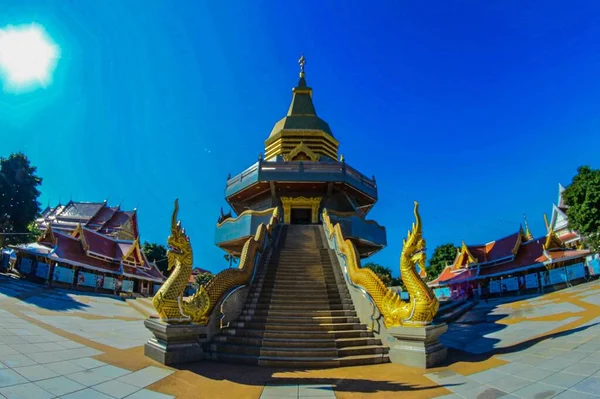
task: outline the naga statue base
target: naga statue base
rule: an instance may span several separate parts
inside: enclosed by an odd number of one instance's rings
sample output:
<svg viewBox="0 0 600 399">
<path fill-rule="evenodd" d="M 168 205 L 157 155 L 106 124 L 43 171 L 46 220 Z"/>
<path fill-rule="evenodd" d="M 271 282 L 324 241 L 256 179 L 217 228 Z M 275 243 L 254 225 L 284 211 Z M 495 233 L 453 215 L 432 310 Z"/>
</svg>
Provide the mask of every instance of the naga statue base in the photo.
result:
<svg viewBox="0 0 600 399">
<path fill-rule="evenodd" d="M 202 345 L 206 339 L 207 326 L 195 324 L 169 324 L 164 322 L 157 318 L 148 318 L 144 324 L 154 335 L 145 345 L 144 350 L 144 355 L 164 365 L 171 365 L 202 361 L 204 356 L 203 346 Z"/>
<path fill-rule="evenodd" d="M 421 327 L 396 327 L 388 328 L 386 346 L 390 347 L 389 355 L 391 362 L 402 364 L 409 366 L 424 368 L 430 368 L 438 366 L 446 360 L 447 356 L 447 348 L 442 345 L 439 341 L 439 337 L 448 330 L 447 324 L 442 323 L 438 324 L 432 324 Z"/>
</svg>

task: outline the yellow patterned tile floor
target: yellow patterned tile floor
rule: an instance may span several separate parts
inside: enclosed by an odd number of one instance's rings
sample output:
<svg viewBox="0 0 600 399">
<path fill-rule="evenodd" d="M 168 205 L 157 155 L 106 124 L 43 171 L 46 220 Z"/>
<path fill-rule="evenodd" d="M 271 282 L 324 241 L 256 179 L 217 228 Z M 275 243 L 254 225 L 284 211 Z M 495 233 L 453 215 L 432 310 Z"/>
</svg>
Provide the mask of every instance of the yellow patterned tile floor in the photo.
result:
<svg viewBox="0 0 600 399">
<path fill-rule="evenodd" d="M 183 398 L 272 398 L 285 393 L 284 397 L 389 398 L 477 397 L 534 398 L 600 397 L 600 284 L 593 282 L 543 296 L 518 300 L 513 298 L 479 304 L 464 318 L 453 324 L 442 340 L 450 347 L 448 364 L 436 369 L 424 370 L 393 364 L 320 370 L 291 371 L 203 362 L 177 369 L 162 366 L 143 356 L 143 345 L 150 335 L 143 325 L 147 306 L 111 298 L 58 290 L 45 290 L 36 285 L 11 279 L 0 283 L 0 350 L 0 397 L 24 396 L 30 398 Z"/>
</svg>

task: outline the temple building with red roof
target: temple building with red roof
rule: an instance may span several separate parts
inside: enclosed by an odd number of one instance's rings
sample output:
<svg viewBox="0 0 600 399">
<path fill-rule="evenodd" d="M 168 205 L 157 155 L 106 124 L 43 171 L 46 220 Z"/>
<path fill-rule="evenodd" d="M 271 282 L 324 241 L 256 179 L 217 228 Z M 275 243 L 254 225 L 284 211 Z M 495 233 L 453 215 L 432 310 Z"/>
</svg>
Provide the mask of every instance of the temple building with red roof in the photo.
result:
<svg viewBox="0 0 600 399">
<path fill-rule="evenodd" d="M 528 228 L 524 230 L 521 226 L 518 231 L 510 235 L 482 245 L 467 245 L 463 242 L 453 263 L 445 268 L 436 279 L 427 284 L 436 290 L 436 294 L 441 297 L 461 298 L 471 290 L 481 295 L 484 290 L 492 294 L 515 291 L 536 290 L 551 285 L 568 284 L 572 281 L 585 278 L 585 258 L 589 251 L 568 248 L 552 230 L 542 237 L 533 238 Z"/>
<path fill-rule="evenodd" d="M 482 245 L 466 245 L 463 241 L 453 263 L 445 268 L 436 279 L 428 283 L 440 297 L 460 298 L 468 294 L 469 290 L 480 294 L 484 291 L 491 294 L 498 294 L 505 291 L 537 290 L 549 285 L 569 284 L 574 280 L 584 279 L 586 272 L 585 258 L 591 252 L 583 249 L 581 236 L 568 227 L 567 208 L 563 198 L 564 187 L 559 184 L 558 205 L 554 204 L 550 223 L 545 214 L 546 236 L 533 239 L 525 219 L 525 231 L 521 225 L 517 232 Z"/>
<path fill-rule="evenodd" d="M 92 289 L 96 291 L 138 293 L 152 296 L 166 279 L 154 263 L 148 261 L 141 248 L 136 210 L 124 211 L 118 206 L 110 208 L 105 201 L 100 203 L 76 202 L 71 201 L 67 204 L 45 209 L 35 223 L 42 233 L 36 242 L 11 247 L 17 254 L 16 268 L 23 275 L 35 280 L 46 281 L 52 285 Z"/>
</svg>

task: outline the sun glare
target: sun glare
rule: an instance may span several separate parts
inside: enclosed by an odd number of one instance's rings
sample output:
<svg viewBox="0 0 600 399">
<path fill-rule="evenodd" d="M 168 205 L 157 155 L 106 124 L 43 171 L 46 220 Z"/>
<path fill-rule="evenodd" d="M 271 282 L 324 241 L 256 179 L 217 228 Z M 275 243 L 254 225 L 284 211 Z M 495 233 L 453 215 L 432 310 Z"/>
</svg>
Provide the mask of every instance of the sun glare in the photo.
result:
<svg viewBox="0 0 600 399">
<path fill-rule="evenodd" d="M 40 86 L 45 87 L 51 82 L 53 69 L 59 56 L 59 48 L 54 44 L 40 25 L 31 24 L 14 27 L 10 26 L 0 29 L 0 71 L 5 81 L 5 87 L 22 88 Z"/>
</svg>

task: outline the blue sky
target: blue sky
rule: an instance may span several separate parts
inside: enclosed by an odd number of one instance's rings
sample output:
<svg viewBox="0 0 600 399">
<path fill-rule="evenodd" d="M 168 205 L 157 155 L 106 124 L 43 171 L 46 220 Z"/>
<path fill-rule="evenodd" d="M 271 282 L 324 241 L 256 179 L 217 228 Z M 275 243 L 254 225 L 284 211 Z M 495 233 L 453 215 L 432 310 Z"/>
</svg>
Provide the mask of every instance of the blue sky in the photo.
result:
<svg viewBox="0 0 600 399">
<path fill-rule="evenodd" d="M 286 113 L 298 72 L 297 58 L 306 53 L 306 74 L 319 115 L 329 122 L 347 162 L 368 176 L 376 175 L 381 199 L 369 216 L 388 228 L 388 248 L 371 259 L 397 272 L 402 240 L 412 221 L 412 200 L 420 200 L 424 232 L 430 250 L 446 242 L 484 243 L 516 231 L 525 212 L 534 235 L 544 234 L 543 215 L 557 198 L 557 183 L 568 184 L 581 163 L 598 167 L 600 84 L 599 18 L 600 3 L 587 1 L 545 2 L 459 1 L 369 3 L 359 2 L 289 2 L 228 2 L 108 1 L 0 1 L 0 26 L 38 22 L 62 49 L 51 86 L 24 94 L 0 93 L 0 156 L 20 149 L 28 155 L 44 179 L 41 203 L 70 200 L 122 202 L 124 208 L 138 207 L 142 240 L 165 243 L 174 197 L 180 197 L 180 216 L 193 242 L 196 265 L 216 272 L 227 266 L 222 253 L 214 244 L 214 233 L 228 172 L 234 175 L 255 162 L 274 123 Z"/>
</svg>

